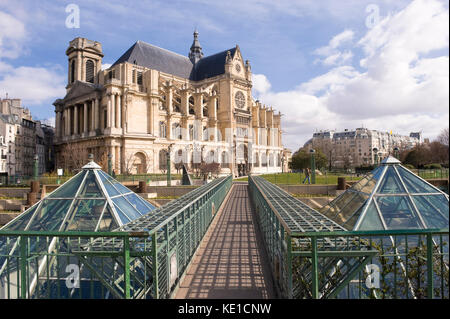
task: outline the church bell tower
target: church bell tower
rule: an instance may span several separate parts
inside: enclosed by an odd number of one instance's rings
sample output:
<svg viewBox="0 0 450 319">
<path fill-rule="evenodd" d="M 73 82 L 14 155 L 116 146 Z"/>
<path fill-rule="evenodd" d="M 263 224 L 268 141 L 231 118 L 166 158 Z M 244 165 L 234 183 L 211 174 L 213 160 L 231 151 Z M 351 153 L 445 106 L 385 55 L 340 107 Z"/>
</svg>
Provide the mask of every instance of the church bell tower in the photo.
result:
<svg viewBox="0 0 450 319">
<path fill-rule="evenodd" d="M 103 56 L 101 44 L 99 42 L 77 37 L 71 41 L 67 50 L 66 49 L 66 54 L 68 57 L 68 84 L 66 88 L 69 91 L 75 81 L 79 81 L 93 83 L 98 83 L 98 74 L 101 70 L 102 60 Z"/>
</svg>

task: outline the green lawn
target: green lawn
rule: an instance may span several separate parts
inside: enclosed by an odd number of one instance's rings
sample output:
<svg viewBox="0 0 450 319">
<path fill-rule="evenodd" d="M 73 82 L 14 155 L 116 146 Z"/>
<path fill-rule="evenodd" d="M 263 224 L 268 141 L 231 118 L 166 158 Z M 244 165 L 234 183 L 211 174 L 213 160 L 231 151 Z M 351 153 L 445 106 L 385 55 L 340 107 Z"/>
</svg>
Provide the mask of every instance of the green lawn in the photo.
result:
<svg viewBox="0 0 450 319">
<path fill-rule="evenodd" d="M 305 177 L 305 175 L 301 173 L 280 173 L 278 174 L 268 174 L 260 175 L 270 182 L 276 184 L 282 184 L 297 185 L 302 184 Z M 337 175 L 316 175 L 316 184 L 326 185 L 337 184 L 337 179 L 342 176 L 346 177 L 346 181 L 354 181 L 361 180 L 362 176 L 357 177 L 356 175 L 351 176 Z M 248 177 L 236 178 L 235 181 L 248 181 Z"/>
</svg>

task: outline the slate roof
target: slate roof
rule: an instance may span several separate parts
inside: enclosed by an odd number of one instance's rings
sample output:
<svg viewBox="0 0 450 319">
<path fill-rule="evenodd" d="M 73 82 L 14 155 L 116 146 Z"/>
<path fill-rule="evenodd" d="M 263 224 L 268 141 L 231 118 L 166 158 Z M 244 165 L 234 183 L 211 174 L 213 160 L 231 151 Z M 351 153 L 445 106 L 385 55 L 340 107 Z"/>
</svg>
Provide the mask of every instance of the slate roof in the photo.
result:
<svg viewBox="0 0 450 319">
<path fill-rule="evenodd" d="M 134 45 L 129 48 L 112 66 L 126 62 L 156 70 L 184 78 L 197 81 L 225 73 L 225 61 L 228 50 L 234 56 L 236 47 L 201 59 L 198 63 L 194 65 L 189 58 L 159 47 L 138 40 Z"/>
</svg>

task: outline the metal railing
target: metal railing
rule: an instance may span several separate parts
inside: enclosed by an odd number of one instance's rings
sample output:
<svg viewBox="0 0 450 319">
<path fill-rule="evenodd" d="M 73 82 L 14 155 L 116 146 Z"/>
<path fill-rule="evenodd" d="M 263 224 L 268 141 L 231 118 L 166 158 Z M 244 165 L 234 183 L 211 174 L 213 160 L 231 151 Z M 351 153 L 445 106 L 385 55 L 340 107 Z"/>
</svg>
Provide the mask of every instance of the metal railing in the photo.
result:
<svg viewBox="0 0 450 319">
<path fill-rule="evenodd" d="M 199 244 L 231 186 L 232 180 L 230 176 L 215 180 L 151 212 L 113 232 L 52 232 L 0 231 L 0 299 L 29 298 L 37 299 L 48 298 L 127 298 L 170 298 L 185 272 Z"/>
<path fill-rule="evenodd" d="M 306 209 L 300 202 L 276 186 L 258 177 L 249 176 L 249 192 L 265 244 L 278 294 L 283 298 L 349 298 L 354 299 L 377 298 L 449 298 L 449 262 L 448 245 L 449 229 L 369 231 L 345 231 L 338 225 L 334 226 L 331 220 L 310 208 Z"/>
</svg>

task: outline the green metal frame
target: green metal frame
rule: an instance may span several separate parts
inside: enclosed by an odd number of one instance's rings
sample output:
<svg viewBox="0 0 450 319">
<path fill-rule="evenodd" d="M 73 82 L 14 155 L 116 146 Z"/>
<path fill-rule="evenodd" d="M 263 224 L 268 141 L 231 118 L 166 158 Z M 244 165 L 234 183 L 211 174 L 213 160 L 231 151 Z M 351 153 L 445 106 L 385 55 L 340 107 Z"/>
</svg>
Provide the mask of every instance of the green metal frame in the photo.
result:
<svg viewBox="0 0 450 319">
<path fill-rule="evenodd" d="M 278 187 L 258 177 L 249 176 L 249 193 L 256 212 L 258 223 L 261 230 L 279 295 L 285 298 L 449 298 L 449 265 L 448 242 L 449 229 L 358 231 L 347 231 L 324 216 L 308 207 Z M 368 276 L 366 269 L 367 264 L 381 265 L 380 288 L 366 288 L 364 283 Z"/>
<path fill-rule="evenodd" d="M 229 176 L 217 179 L 125 225 L 113 232 L 44 232 L 22 231 L 0 231 L 0 298 L 133 298 L 167 298 L 171 297 L 180 279 L 184 274 L 199 244 L 232 185 L 232 178 Z M 81 289 L 64 287 L 64 282 L 67 278 L 66 267 L 70 264 L 79 264 Z M 176 270 L 171 276 L 170 257 L 175 252 Z"/>
</svg>

